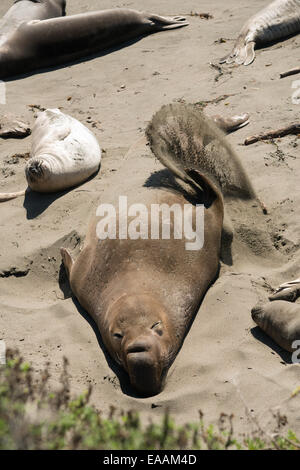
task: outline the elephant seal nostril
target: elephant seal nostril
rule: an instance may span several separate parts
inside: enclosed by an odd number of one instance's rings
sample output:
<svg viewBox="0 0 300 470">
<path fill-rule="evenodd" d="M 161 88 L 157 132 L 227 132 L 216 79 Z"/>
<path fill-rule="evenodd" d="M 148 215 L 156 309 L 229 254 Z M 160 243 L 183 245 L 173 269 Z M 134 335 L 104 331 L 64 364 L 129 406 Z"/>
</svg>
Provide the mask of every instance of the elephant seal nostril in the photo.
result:
<svg viewBox="0 0 300 470">
<path fill-rule="evenodd" d="M 143 340 L 137 340 L 139 341 L 135 341 L 127 346 L 126 350 L 127 356 L 128 354 L 137 353 L 147 352 L 149 351 L 153 348 L 153 344 L 148 340 L 149 341 Z"/>
<path fill-rule="evenodd" d="M 137 346 L 133 346 L 129 348 L 128 347 L 127 354 L 129 354 L 143 352 L 147 351 L 147 348 L 143 347 L 145 346 L 138 345 Z"/>
</svg>

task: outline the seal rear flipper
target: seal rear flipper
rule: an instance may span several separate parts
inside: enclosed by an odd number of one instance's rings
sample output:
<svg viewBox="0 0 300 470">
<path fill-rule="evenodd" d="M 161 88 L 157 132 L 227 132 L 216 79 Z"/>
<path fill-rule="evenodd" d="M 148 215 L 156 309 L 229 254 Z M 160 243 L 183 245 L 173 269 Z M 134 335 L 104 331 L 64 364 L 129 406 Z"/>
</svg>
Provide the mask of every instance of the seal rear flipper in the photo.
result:
<svg viewBox="0 0 300 470">
<path fill-rule="evenodd" d="M 223 64 L 226 63 L 228 56 L 228 55 L 225 56 L 219 59 L 219 64 Z"/>
<path fill-rule="evenodd" d="M 62 247 L 60 250 L 60 251 L 62 258 L 63 263 L 68 277 L 69 280 L 70 278 L 71 269 L 74 263 L 74 261 L 72 257 L 67 249 Z"/>
<path fill-rule="evenodd" d="M 155 27 L 155 29 L 160 30 L 166 30 L 178 28 L 183 27 L 189 25 L 189 23 L 187 22 L 185 17 L 178 16 L 172 17 L 165 17 L 157 15 L 153 15 L 151 14 L 148 18 L 151 23 L 151 26 Z"/>
<path fill-rule="evenodd" d="M 22 191 L 10 193 L 0 193 L 0 203 L 3 202 L 5 202 L 19 197 L 25 195 L 26 191 L 27 190 L 24 190 Z"/>
<path fill-rule="evenodd" d="M 227 134 L 235 131 L 249 124 L 249 113 L 245 113 L 240 115 L 235 115 L 231 117 L 225 118 L 219 115 L 215 115 L 211 116 L 211 118 L 216 125 Z"/>
<path fill-rule="evenodd" d="M 237 42 L 236 42 L 233 48 L 230 52 L 230 53 L 223 57 L 224 58 L 219 59 L 219 64 L 223 64 L 225 63 L 230 64 L 234 63 L 239 49 L 239 46 Z"/>
<path fill-rule="evenodd" d="M 227 131 L 228 133 L 242 128 L 248 125 L 250 121 L 249 120 L 249 115 L 250 114 L 246 113 L 241 115 L 236 115 L 232 117 L 232 126 L 229 130 L 228 128 Z"/>
<path fill-rule="evenodd" d="M 244 62 L 245 67 L 246 66 L 250 64 L 254 61 L 255 57 L 255 53 L 254 49 L 255 45 L 255 42 L 251 41 L 253 42 L 249 42 L 246 46 L 246 58 Z"/>
<path fill-rule="evenodd" d="M 243 65 L 247 66 L 253 62 L 255 58 L 255 52 L 254 50 L 255 46 L 255 42 L 253 41 L 245 44 L 243 40 L 242 44 L 240 39 L 236 44 L 231 52 L 226 56 L 220 59 L 219 62 L 221 64 L 225 63 L 230 64 L 235 63 L 239 65 Z"/>
<path fill-rule="evenodd" d="M 291 302 L 295 302 L 300 296 L 300 279 L 295 279 L 297 280 L 292 281 L 282 284 L 275 290 L 273 294 L 269 296 L 269 300 L 271 301 L 280 300 L 285 300 Z"/>
</svg>

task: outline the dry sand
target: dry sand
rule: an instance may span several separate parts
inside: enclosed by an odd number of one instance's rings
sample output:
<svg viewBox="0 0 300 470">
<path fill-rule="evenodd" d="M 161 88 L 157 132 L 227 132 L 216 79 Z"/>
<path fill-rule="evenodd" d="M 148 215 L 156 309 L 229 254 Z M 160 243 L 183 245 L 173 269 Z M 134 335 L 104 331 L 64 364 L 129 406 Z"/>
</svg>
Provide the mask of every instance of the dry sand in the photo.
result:
<svg viewBox="0 0 300 470">
<path fill-rule="evenodd" d="M 262 142 L 246 147 L 242 144 L 246 136 L 291 123 L 299 117 L 299 105 L 292 104 L 292 84 L 298 76 L 279 79 L 279 73 L 294 67 L 298 58 L 300 35 L 257 52 L 257 59 L 248 67 L 223 67 L 224 74 L 215 82 L 217 71 L 209 66 L 228 51 L 242 24 L 270 0 L 191 1 L 142 0 L 125 3 L 108 0 L 68 0 L 67 14 L 112 7 L 129 7 L 164 15 L 187 14 L 192 11 L 210 13 L 214 19 L 206 20 L 188 16 L 189 27 L 146 37 L 113 53 L 71 66 L 34 75 L 7 83 L 7 105 L 0 105 L 0 113 L 11 112 L 33 123 L 35 115 L 28 106 L 56 107 L 80 120 L 96 134 L 104 153 L 101 170 L 95 178 L 80 187 L 59 195 L 32 194 L 0 205 L 0 337 L 6 341 L 8 347 L 18 347 L 37 372 L 42 369 L 46 361 L 51 361 L 52 383 L 57 384 L 64 354 L 69 358 L 72 392 L 82 392 L 90 382 L 93 386 L 92 402 L 100 409 L 107 410 L 109 406 L 138 409 L 145 420 L 158 417 L 168 408 L 175 416 L 178 423 L 197 420 L 197 412 L 201 408 L 208 421 L 215 421 L 221 412 L 234 413 L 236 430 L 247 432 L 254 416 L 264 425 L 272 419 L 272 412 L 279 410 L 289 418 L 289 427 L 300 433 L 299 397 L 291 398 L 291 394 L 300 383 L 300 365 L 291 363 L 290 357 L 257 328 L 251 319 L 250 310 L 259 301 L 267 299 L 270 287 L 299 276 L 300 187 L 299 142 L 295 136 L 286 137 L 274 144 Z M 192 102 L 210 100 L 226 94 L 230 97 L 206 108 L 206 112 L 228 115 L 243 112 L 250 113 L 251 124 L 228 137 L 241 158 L 258 193 L 270 212 L 249 235 L 252 253 L 242 244 L 236 244 L 234 266 L 223 265 L 218 279 L 208 292 L 182 348 L 170 370 L 165 390 L 156 397 L 140 399 L 128 394 L 120 383 L 113 365 L 108 363 L 101 349 L 96 335 L 86 317 L 70 296 L 63 278 L 59 248 L 63 245 L 75 248 L 83 240 L 90 214 L 102 200 L 102 194 L 118 194 L 118 188 L 110 177 L 130 180 L 131 173 L 143 167 L 158 170 L 160 166 L 142 145 L 129 155 L 129 161 L 124 162 L 124 156 L 130 147 L 141 138 L 148 121 L 161 105 L 180 99 Z M 0 140 L 0 192 L 25 189 L 24 159 L 11 156 L 30 151 L 30 136 L 24 140 Z M 260 251 L 260 241 L 255 244 L 256 236 L 265 237 L 269 231 L 274 242 L 274 252 Z M 0 16 L 11 6 L 11 0 L 1 0 Z M 218 38 L 226 38 L 226 43 L 218 43 Z"/>
</svg>

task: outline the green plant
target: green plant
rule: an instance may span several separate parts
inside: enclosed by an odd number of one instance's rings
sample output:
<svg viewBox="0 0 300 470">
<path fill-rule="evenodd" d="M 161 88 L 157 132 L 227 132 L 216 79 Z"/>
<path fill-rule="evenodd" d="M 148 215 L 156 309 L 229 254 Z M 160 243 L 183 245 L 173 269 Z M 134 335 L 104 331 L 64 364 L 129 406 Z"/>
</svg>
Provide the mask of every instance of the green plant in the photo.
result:
<svg viewBox="0 0 300 470">
<path fill-rule="evenodd" d="M 8 351 L 6 367 L 0 367 L 0 449 L 72 449 L 147 450 L 188 449 L 192 450 L 203 449 L 225 450 L 230 449 L 300 449 L 300 443 L 295 434 L 290 430 L 286 436 L 269 437 L 259 429 L 240 442 L 234 436 L 233 415 L 221 414 L 217 427 L 205 425 L 203 413 L 199 411 L 199 422 L 178 426 L 168 412 L 165 413 L 160 423 L 149 422 L 146 426 L 142 423 L 138 413 L 131 410 L 124 412 L 111 407 L 106 417 L 89 403 L 92 391 L 91 386 L 81 395 L 73 399 L 70 398 L 68 367 L 68 361 L 64 358 L 59 390 L 49 392 L 48 381 L 50 376 L 48 363 L 40 377 L 36 380 L 29 364 L 24 362 L 18 351 Z"/>
</svg>

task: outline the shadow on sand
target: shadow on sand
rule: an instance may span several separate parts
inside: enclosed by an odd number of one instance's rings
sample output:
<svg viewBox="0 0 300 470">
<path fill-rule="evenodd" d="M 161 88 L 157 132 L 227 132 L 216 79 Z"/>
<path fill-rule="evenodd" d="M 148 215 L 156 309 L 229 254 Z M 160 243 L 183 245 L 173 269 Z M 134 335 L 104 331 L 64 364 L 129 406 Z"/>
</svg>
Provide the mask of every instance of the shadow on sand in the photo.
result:
<svg viewBox="0 0 300 470">
<path fill-rule="evenodd" d="M 86 180 L 80 184 L 62 191 L 51 193 L 42 193 L 34 191 L 27 189 L 24 200 L 23 206 L 26 211 L 26 216 L 28 220 L 31 220 L 42 214 L 53 202 L 69 193 L 71 191 L 76 190 L 97 176 L 101 168 L 101 163 L 99 169 L 92 175 Z"/>
<path fill-rule="evenodd" d="M 265 333 L 260 327 L 257 326 L 251 329 L 251 331 L 253 337 L 269 347 L 272 351 L 279 355 L 284 363 L 288 364 L 292 364 L 291 355 L 292 354 L 286 351 L 282 348 Z"/>
</svg>

